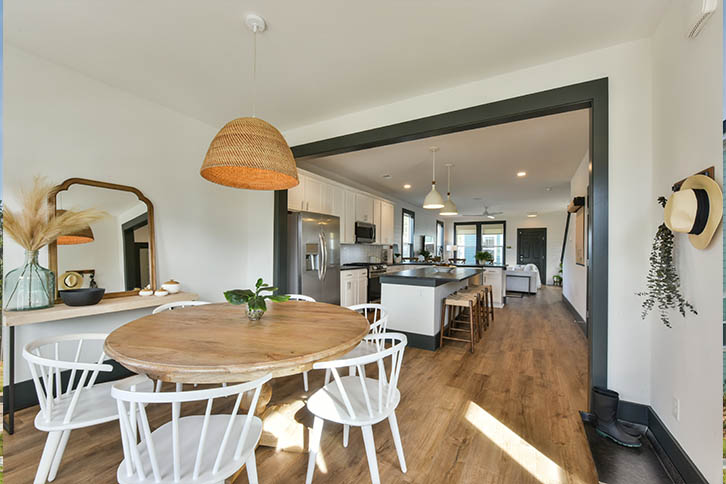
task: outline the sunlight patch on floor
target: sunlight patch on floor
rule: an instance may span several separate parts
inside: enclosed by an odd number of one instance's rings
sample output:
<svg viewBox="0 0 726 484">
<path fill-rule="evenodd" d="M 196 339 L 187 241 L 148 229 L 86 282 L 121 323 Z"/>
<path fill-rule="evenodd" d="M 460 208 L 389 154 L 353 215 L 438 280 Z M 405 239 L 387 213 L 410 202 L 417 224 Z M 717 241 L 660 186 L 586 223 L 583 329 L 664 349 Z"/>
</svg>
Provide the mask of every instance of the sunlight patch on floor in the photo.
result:
<svg viewBox="0 0 726 484">
<path fill-rule="evenodd" d="M 465 418 L 510 457 L 542 484 L 566 484 L 572 481 L 561 467 L 487 412 L 474 402 L 469 402 Z M 574 481 L 580 482 L 578 478 Z"/>
</svg>

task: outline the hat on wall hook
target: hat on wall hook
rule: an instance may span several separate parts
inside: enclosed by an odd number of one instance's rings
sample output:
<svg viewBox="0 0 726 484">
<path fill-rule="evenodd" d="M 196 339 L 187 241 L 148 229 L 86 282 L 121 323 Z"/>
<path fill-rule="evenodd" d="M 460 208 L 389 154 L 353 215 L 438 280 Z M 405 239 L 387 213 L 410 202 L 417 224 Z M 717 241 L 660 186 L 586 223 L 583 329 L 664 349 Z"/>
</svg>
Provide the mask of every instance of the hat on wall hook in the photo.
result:
<svg viewBox="0 0 726 484">
<path fill-rule="evenodd" d="M 672 194 L 665 205 L 664 220 L 667 227 L 674 232 L 689 234 L 689 240 L 696 249 L 705 249 L 712 239 L 722 219 L 723 211 L 723 195 L 721 189 L 716 181 L 706 175 L 698 174 L 687 178 L 680 186 L 679 190 Z"/>
</svg>

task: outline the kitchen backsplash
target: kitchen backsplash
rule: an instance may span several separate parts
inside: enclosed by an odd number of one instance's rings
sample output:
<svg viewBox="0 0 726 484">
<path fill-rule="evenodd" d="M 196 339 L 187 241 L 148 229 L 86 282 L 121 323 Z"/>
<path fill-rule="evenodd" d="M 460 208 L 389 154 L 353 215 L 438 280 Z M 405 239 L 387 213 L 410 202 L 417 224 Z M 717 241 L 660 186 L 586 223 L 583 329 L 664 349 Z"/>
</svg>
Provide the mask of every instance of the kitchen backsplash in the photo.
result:
<svg viewBox="0 0 726 484">
<path fill-rule="evenodd" d="M 370 262 L 370 257 L 376 257 L 380 260 L 383 260 L 383 250 L 384 246 L 379 245 L 359 244 L 341 244 L 341 264 L 346 264 L 360 262 Z"/>
</svg>

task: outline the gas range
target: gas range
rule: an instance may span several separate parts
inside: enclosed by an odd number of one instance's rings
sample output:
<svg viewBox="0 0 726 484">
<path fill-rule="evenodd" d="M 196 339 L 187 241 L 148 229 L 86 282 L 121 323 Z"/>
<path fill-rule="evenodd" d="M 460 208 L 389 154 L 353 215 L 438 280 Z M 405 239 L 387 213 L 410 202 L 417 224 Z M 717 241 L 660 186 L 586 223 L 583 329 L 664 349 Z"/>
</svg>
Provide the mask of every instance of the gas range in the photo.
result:
<svg viewBox="0 0 726 484">
<path fill-rule="evenodd" d="M 365 267 L 368 269 L 368 277 L 371 278 L 378 277 L 382 274 L 387 273 L 387 264 L 383 263 L 359 262 L 357 263 L 353 263 L 345 264 L 350 266 Z"/>
</svg>

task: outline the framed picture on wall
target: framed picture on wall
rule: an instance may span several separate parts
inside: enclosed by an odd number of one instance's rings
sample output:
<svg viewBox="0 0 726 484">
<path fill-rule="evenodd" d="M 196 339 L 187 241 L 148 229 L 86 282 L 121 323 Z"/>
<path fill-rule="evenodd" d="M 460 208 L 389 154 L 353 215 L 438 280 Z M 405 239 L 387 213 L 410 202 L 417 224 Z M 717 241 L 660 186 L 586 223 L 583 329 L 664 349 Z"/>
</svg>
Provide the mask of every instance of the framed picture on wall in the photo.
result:
<svg viewBox="0 0 726 484">
<path fill-rule="evenodd" d="M 575 228 L 575 261 L 577 265 L 585 266 L 586 234 L 585 213 L 586 211 L 584 207 L 580 207 L 575 214 L 576 221 Z"/>
</svg>

